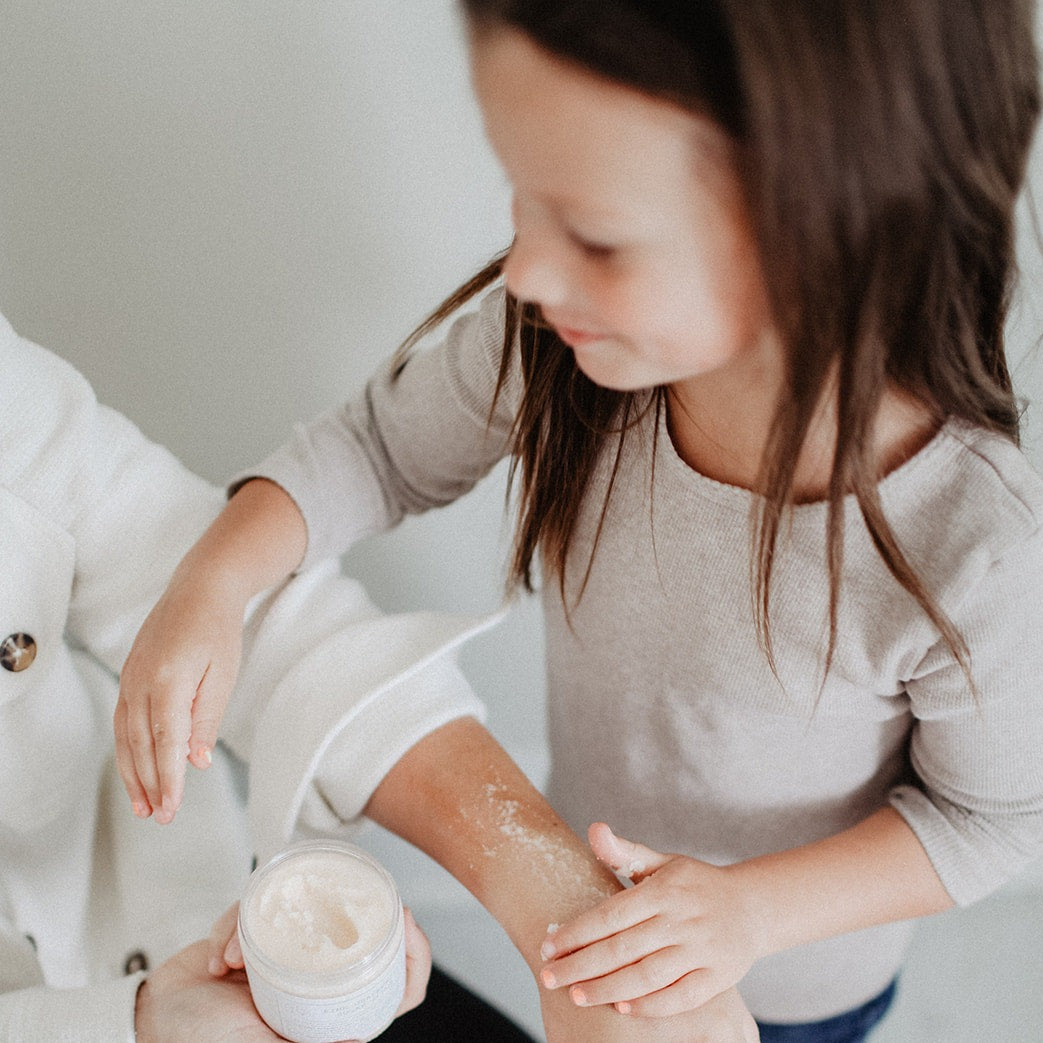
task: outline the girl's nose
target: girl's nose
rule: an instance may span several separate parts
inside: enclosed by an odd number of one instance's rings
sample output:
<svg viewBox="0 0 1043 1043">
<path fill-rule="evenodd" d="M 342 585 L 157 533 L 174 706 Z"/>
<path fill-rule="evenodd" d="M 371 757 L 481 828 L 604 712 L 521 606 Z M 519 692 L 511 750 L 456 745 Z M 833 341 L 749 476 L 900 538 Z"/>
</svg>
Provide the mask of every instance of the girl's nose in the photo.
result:
<svg viewBox="0 0 1043 1043">
<path fill-rule="evenodd" d="M 550 307 L 562 304 L 566 300 L 567 288 L 567 272 L 563 259 L 558 257 L 547 241 L 538 235 L 517 232 L 513 243 L 504 264 L 504 277 L 508 290 L 519 299 Z"/>
</svg>

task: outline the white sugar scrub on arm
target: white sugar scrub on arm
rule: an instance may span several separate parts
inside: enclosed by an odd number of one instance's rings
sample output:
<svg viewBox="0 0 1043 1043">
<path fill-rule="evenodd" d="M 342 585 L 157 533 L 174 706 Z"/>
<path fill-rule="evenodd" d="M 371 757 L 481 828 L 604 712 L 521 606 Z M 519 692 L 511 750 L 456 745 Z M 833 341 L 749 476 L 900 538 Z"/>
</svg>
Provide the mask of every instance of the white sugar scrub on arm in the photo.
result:
<svg viewBox="0 0 1043 1043">
<path fill-rule="evenodd" d="M 276 1032 L 294 1043 L 331 1043 L 346 1039 L 372 1039 L 392 1023 L 402 999 L 405 985 L 405 947 L 402 903 L 391 875 L 366 852 L 347 843 L 316 841 L 295 845 L 275 857 L 252 876 L 241 901 L 238 930 L 252 995 L 259 1014 Z"/>
</svg>

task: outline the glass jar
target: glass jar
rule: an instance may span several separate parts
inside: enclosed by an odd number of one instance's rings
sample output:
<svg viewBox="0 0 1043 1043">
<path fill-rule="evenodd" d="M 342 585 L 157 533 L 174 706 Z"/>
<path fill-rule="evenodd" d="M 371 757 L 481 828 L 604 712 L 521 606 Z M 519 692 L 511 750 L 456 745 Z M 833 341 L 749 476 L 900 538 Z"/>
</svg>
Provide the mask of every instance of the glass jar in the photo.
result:
<svg viewBox="0 0 1043 1043">
<path fill-rule="evenodd" d="M 273 1030 L 294 1043 L 335 1043 L 346 1040 L 369 1040 L 380 1034 L 395 1018 L 405 987 L 404 911 L 394 880 L 385 868 L 362 849 L 340 841 L 320 840 L 296 844 L 277 855 L 251 875 L 239 907 L 238 932 L 252 996 L 259 1014 Z"/>
</svg>

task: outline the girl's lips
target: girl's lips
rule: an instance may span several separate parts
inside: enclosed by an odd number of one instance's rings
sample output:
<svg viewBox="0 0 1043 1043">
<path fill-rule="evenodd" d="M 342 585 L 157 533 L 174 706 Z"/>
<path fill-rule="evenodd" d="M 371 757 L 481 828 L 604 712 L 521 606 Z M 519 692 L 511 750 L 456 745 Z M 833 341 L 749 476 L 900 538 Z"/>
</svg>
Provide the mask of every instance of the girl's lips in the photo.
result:
<svg viewBox="0 0 1043 1043">
<path fill-rule="evenodd" d="M 601 334 L 585 330 L 552 323 L 559 337 L 568 345 L 573 348 L 579 348 L 604 338 Z"/>
</svg>

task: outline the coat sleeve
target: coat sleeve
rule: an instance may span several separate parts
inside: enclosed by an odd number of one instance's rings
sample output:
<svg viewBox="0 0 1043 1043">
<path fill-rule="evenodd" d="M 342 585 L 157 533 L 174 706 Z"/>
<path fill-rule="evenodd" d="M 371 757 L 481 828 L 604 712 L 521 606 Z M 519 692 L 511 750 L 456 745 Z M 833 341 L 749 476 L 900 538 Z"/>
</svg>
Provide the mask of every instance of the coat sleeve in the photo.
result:
<svg viewBox="0 0 1043 1043">
<path fill-rule="evenodd" d="M 111 981 L 77 988 L 57 989 L 46 987 L 31 941 L 18 933 L 8 915 L 0 916 L 0 1043 L 25 1043 L 38 1040 L 62 1040 L 71 1043 L 135 1043 L 135 995 L 145 975 L 137 974 Z"/>
<path fill-rule="evenodd" d="M 484 617 L 422 612 L 386 615 L 374 608 L 360 584 L 342 575 L 333 561 L 302 571 L 253 605 L 245 634 L 243 664 L 236 694 L 226 716 L 222 737 L 239 757 L 249 762 L 249 798 L 251 830 L 259 859 L 266 859 L 288 843 L 297 831 L 330 833 L 357 817 L 386 772 L 418 740 L 446 722 L 464 716 L 484 717 L 484 708 L 454 664 L 456 649 L 474 634 L 498 621 L 499 613 Z"/>
</svg>

